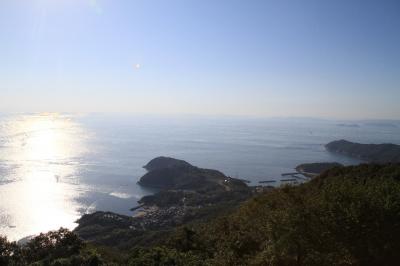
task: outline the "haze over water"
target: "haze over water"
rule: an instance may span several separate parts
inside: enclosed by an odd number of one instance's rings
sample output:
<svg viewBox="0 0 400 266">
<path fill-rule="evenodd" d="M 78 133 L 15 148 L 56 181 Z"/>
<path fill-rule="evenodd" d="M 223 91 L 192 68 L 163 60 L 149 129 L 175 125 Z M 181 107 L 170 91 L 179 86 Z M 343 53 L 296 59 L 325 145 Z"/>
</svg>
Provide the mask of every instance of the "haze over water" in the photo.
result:
<svg viewBox="0 0 400 266">
<path fill-rule="evenodd" d="M 253 185 L 262 180 L 280 179 L 282 173 L 293 172 L 294 167 L 300 163 L 334 161 L 346 164 L 355 164 L 360 162 L 346 157 L 331 154 L 325 151 L 323 144 L 336 139 L 343 139 L 365 143 L 381 143 L 388 142 L 400 144 L 400 123 L 395 121 L 357 121 L 349 122 L 315 119 L 247 119 L 228 117 L 219 118 L 188 116 L 169 116 L 87 115 L 45 114 L 0 115 L 0 233 L 14 240 L 61 227 L 74 228 L 75 222 L 82 214 L 100 210 L 112 211 L 124 214 L 130 214 L 129 209 L 137 204 L 137 200 L 153 191 L 139 187 L 136 183 L 145 172 L 141 167 L 154 157 L 162 155 L 183 159 L 197 166 L 222 170 L 226 175 L 251 180 Z"/>
</svg>

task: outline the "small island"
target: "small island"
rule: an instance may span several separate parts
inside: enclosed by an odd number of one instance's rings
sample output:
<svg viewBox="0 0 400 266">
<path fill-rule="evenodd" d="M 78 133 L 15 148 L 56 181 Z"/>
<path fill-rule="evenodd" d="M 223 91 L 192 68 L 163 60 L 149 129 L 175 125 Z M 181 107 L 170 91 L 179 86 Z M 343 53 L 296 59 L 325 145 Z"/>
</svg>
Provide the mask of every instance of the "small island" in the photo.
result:
<svg viewBox="0 0 400 266">
<path fill-rule="evenodd" d="M 400 162 L 400 145 L 392 144 L 363 144 L 352 142 L 345 140 L 338 140 L 329 143 L 325 145 L 326 149 L 331 152 L 336 153 L 342 154 L 348 156 L 353 157 L 370 162 L 381 163 L 396 163 Z"/>
<path fill-rule="evenodd" d="M 341 123 L 337 124 L 338 127 L 342 127 L 355 128 L 359 128 L 360 126 L 359 124 L 351 123 Z"/>
</svg>

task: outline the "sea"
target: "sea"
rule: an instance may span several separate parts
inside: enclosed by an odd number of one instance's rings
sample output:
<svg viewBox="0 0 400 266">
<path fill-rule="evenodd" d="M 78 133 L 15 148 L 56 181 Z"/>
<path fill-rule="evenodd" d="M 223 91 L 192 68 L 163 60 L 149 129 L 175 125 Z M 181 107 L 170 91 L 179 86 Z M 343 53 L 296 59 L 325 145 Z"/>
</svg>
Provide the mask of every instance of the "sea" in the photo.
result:
<svg viewBox="0 0 400 266">
<path fill-rule="evenodd" d="M 142 166 L 157 156 L 167 156 L 185 160 L 196 166 L 220 170 L 228 176 L 249 180 L 251 185 L 259 185 L 259 181 L 276 180 L 275 186 L 280 186 L 283 173 L 293 172 L 298 164 L 316 162 L 337 162 L 347 165 L 363 163 L 362 161 L 326 151 L 323 145 L 331 141 L 341 139 L 363 143 L 391 143 L 400 144 L 400 122 L 389 120 L 373 120 L 345 121 L 330 119 L 302 118 L 258 118 L 223 116 L 219 117 L 183 115 L 81 114 L 38 113 L 0 114 L 0 234 L 15 240 L 62 227 L 72 229 L 77 226 L 76 221 L 84 214 L 100 211 L 110 211 L 131 216 L 130 208 L 137 206 L 139 198 L 156 191 L 139 186 L 137 182 L 145 172 Z"/>
</svg>

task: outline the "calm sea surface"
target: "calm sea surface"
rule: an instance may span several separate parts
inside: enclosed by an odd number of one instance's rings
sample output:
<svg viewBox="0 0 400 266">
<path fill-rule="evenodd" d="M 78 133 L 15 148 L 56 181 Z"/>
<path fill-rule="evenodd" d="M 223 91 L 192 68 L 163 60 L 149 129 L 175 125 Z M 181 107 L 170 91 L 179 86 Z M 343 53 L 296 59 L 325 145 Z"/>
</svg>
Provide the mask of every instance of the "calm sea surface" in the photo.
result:
<svg viewBox="0 0 400 266">
<path fill-rule="evenodd" d="M 365 143 L 379 143 L 388 142 L 400 144 L 400 123 L 395 121 L 354 121 L 350 122 L 310 119 L 260 119 L 181 117 L 102 115 L 26 114 L 10 115 L 2 114 L 0 118 L 0 234 L 8 236 L 11 240 L 17 240 L 23 237 L 62 227 L 74 228 L 76 219 L 83 214 L 99 210 L 107 210 L 130 215 L 130 208 L 137 205 L 137 200 L 152 191 L 139 187 L 136 183 L 145 172 L 142 167 L 151 159 L 161 155 L 183 159 L 197 166 L 221 170 L 228 175 L 250 180 L 255 184 L 262 180 L 280 179 L 282 173 L 292 172 L 295 166 L 301 163 L 335 161 L 347 164 L 356 164 L 360 161 L 328 153 L 322 145 L 332 140 L 343 139 Z"/>
</svg>

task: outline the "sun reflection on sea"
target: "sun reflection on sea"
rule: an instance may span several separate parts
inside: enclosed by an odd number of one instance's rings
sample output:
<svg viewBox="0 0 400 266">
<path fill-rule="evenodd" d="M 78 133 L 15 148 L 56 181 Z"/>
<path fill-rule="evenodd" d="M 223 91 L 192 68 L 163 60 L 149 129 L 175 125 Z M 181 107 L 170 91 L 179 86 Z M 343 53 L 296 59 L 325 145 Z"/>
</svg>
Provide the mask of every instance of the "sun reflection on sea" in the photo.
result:
<svg viewBox="0 0 400 266">
<path fill-rule="evenodd" d="M 75 200 L 78 192 L 74 186 L 78 181 L 77 174 L 79 170 L 79 158 L 85 151 L 83 138 L 78 137 L 85 135 L 81 127 L 67 117 L 54 114 L 43 114 L 39 115 L 23 116 L 7 122 L 6 129 L 9 144 L 0 153 L 1 159 L 15 169 L 11 181 L 0 186 L 0 201 L 7 204 L 2 204 L 0 210 L 0 234 L 4 234 L 14 240 L 30 235 L 61 227 L 74 228 L 74 222 L 79 216 L 78 209 L 79 207 Z"/>
</svg>

